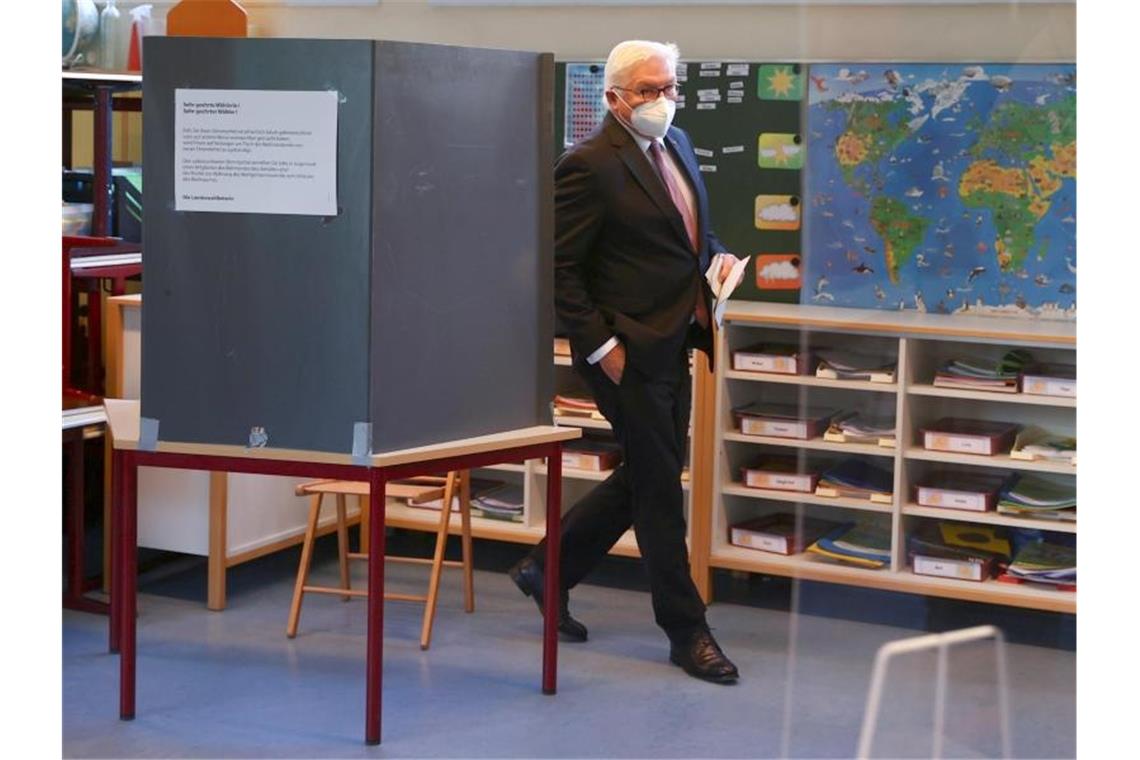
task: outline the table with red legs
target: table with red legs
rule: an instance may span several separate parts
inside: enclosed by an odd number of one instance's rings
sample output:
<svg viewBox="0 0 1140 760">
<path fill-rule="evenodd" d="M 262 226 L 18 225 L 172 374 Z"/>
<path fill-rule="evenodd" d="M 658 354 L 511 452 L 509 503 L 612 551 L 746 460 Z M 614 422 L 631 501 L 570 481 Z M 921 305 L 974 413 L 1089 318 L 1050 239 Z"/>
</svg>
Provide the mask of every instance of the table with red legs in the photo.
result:
<svg viewBox="0 0 1140 760">
<path fill-rule="evenodd" d="M 66 488 L 65 523 L 67 530 L 68 583 L 63 595 L 62 606 L 67 609 L 100 614 L 107 614 L 109 610 L 107 603 L 87 597 L 85 593 L 99 585 L 89 585 L 85 572 L 85 516 L 84 455 L 86 439 L 103 435 L 102 429 L 106 420 L 102 405 L 74 407 L 65 394 L 62 415 L 62 442 L 67 451 L 68 475 Z"/>
<path fill-rule="evenodd" d="M 347 454 L 220 445 L 156 442 L 152 447 L 139 445 L 139 401 L 109 400 L 104 401 L 114 448 L 112 468 L 113 492 L 110 649 L 120 655 L 120 719 L 131 720 L 135 717 L 137 564 L 137 468 L 141 466 L 362 481 L 370 483 L 367 620 L 365 742 L 378 745 L 381 732 L 383 598 L 385 538 L 385 491 L 388 481 L 449 470 L 467 469 L 537 458 L 548 459 L 547 495 L 545 601 L 541 684 L 543 693 L 555 694 L 556 684 L 561 482 L 561 452 L 563 443 L 581 436 L 580 429 L 550 426 L 538 426 L 443 443 L 371 455 L 357 462 Z"/>
</svg>

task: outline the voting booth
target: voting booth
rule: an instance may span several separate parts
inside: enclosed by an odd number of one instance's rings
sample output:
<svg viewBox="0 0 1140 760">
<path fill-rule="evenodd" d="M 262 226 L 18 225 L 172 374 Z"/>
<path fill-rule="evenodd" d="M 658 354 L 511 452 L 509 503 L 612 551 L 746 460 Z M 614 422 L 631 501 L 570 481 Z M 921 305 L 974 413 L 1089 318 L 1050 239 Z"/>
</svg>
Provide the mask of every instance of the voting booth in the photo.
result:
<svg viewBox="0 0 1140 760">
<path fill-rule="evenodd" d="M 552 105 L 552 55 L 385 41 L 153 37 L 147 40 L 144 143 L 145 275 L 142 319 L 141 444 L 158 441 L 265 447 L 365 455 L 551 422 L 552 386 Z"/>
</svg>

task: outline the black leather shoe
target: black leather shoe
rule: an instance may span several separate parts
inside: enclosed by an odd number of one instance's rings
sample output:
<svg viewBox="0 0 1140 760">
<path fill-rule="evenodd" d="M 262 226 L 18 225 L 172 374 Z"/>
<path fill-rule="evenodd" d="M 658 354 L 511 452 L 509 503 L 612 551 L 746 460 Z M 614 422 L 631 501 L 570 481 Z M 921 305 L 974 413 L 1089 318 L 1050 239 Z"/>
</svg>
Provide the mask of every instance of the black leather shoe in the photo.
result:
<svg viewBox="0 0 1140 760">
<path fill-rule="evenodd" d="M 540 612 L 544 614 L 544 599 L 545 579 L 543 570 L 529 555 L 508 570 L 509 575 L 516 585 L 525 595 L 533 598 Z M 575 641 L 586 641 L 588 637 L 587 628 L 571 616 L 568 609 L 568 592 L 564 590 L 561 593 L 558 621 L 558 630 L 567 639 Z"/>
<path fill-rule="evenodd" d="M 737 668 L 724 654 L 710 632 L 703 630 L 696 632 L 683 643 L 671 642 L 670 661 L 681 667 L 691 676 L 715 683 L 726 684 L 735 682 L 739 676 Z"/>
</svg>

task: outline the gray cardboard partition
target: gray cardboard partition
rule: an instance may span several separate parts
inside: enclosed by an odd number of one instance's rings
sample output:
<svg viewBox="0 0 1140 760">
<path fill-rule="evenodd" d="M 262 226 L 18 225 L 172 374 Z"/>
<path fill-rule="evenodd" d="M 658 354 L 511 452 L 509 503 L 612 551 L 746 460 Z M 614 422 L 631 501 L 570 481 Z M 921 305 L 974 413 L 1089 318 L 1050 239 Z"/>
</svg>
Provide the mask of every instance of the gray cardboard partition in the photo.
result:
<svg viewBox="0 0 1140 760">
<path fill-rule="evenodd" d="M 535 424 L 549 409 L 550 387 L 536 382 L 536 376 L 553 376 L 547 345 L 552 344 L 551 256 L 535 255 L 544 249 L 542 216 L 549 213 L 552 179 L 551 163 L 540 163 L 542 145 L 553 141 L 551 124 L 535 115 L 553 98 L 533 99 L 539 72 L 534 54 L 415 44 L 377 45 L 375 105 L 372 348 L 373 393 L 371 407 L 375 433 L 386 442 L 430 443 L 432 431 L 446 430 L 458 438 Z M 422 403 L 408 404 L 409 395 L 383 391 L 408 387 L 410 379 Z"/>
<path fill-rule="evenodd" d="M 253 427 L 264 427 L 269 447 L 350 453 L 356 423 L 372 423 L 371 451 L 378 452 L 550 422 L 552 317 L 552 55 L 380 41 L 171 38 L 148 39 L 144 92 L 145 259 L 141 415 L 159 420 L 159 441 L 246 445 Z M 337 217 L 174 211 L 174 89 L 336 90 L 340 96 L 337 143 Z"/>
</svg>

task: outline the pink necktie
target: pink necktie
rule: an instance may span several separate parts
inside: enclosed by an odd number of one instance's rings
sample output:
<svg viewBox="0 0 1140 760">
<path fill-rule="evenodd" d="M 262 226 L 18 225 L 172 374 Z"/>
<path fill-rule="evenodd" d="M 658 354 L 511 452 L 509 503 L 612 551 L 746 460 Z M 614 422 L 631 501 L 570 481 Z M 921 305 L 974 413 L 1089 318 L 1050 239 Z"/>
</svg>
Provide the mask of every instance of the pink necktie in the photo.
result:
<svg viewBox="0 0 1140 760">
<path fill-rule="evenodd" d="M 670 196 L 682 217 L 687 232 L 695 253 L 699 254 L 699 249 L 696 222 L 691 211 L 677 182 L 665 159 L 664 152 L 660 143 L 654 141 L 650 143 L 649 152 L 653 159 L 659 173 L 668 190 Z"/>
<path fill-rule="evenodd" d="M 681 215 L 695 255 L 699 256 L 699 250 L 696 221 L 665 159 L 661 144 L 656 141 L 651 141 L 649 148 L 649 152 L 673 202 Z M 698 297 L 695 309 L 695 316 L 699 324 L 703 327 L 708 327 L 708 313 L 703 297 Z"/>
</svg>

